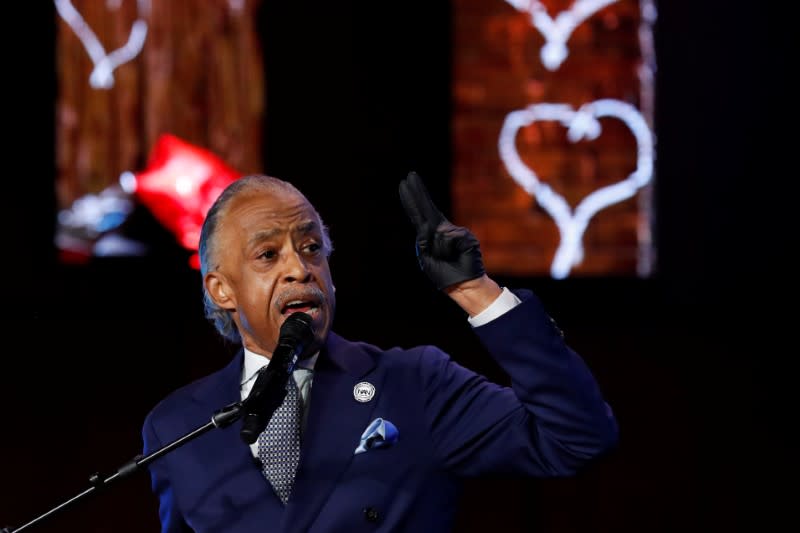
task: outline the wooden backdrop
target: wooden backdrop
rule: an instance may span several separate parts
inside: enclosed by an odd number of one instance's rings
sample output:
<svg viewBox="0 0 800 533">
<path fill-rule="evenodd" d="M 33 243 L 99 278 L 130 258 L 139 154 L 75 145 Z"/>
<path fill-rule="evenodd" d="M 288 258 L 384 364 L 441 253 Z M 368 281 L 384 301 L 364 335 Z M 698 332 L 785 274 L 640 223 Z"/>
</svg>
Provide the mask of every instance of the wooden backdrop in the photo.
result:
<svg viewBox="0 0 800 533">
<path fill-rule="evenodd" d="M 263 170 L 262 154 L 265 89 L 262 53 L 256 26 L 259 0 L 209 0 L 201 2 L 75 0 L 71 3 L 56 0 L 58 11 L 56 36 L 57 96 L 56 123 L 57 168 L 56 185 L 58 207 L 65 208 L 82 195 L 99 192 L 117 181 L 122 172 L 141 170 L 156 139 L 163 133 L 172 133 L 191 143 L 211 150 L 233 167 L 243 173 Z M 111 87 L 93 87 L 89 79 L 95 65 L 84 42 L 94 37 L 106 54 L 111 54 L 129 41 L 134 24 L 147 29 L 143 45 L 137 55 L 113 70 Z"/>
</svg>

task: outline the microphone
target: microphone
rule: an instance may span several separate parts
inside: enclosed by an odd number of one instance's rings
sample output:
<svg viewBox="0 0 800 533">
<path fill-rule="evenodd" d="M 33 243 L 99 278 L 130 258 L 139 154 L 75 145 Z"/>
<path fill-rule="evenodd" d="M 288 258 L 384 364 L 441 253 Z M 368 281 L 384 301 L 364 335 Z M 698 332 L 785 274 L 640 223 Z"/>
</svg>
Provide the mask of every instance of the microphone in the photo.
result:
<svg viewBox="0 0 800 533">
<path fill-rule="evenodd" d="M 308 313 L 296 312 L 289 315 L 281 326 L 278 342 L 268 365 L 260 370 L 251 391 L 242 404 L 245 415 L 240 435 L 246 444 L 253 444 L 265 428 L 274 412 L 283 401 L 286 394 L 286 384 L 291 375 L 297 360 L 314 340 L 314 332 L 310 325 L 312 320 Z"/>
</svg>

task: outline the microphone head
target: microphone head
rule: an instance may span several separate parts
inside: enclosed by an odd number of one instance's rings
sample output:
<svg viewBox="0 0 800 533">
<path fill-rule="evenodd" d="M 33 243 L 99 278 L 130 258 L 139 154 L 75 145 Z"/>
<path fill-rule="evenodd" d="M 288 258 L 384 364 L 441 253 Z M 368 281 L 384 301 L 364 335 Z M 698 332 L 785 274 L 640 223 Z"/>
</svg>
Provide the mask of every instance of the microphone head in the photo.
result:
<svg viewBox="0 0 800 533">
<path fill-rule="evenodd" d="M 312 318 L 306 313 L 300 312 L 296 312 L 289 315 L 281 326 L 279 338 L 279 344 L 283 344 L 291 346 L 302 346 L 303 350 L 314 341 L 314 332 L 311 326 Z"/>
</svg>

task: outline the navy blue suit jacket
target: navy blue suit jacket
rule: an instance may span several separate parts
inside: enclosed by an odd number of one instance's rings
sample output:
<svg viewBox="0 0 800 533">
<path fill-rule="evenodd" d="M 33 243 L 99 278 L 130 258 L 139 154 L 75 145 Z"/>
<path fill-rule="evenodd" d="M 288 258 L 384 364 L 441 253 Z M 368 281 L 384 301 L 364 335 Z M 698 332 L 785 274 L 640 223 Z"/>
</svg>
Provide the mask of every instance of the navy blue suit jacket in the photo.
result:
<svg viewBox="0 0 800 533">
<path fill-rule="evenodd" d="M 495 320 L 473 330 L 511 378 L 511 387 L 499 386 L 456 363 L 435 346 L 383 349 L 364 343 L 350 342 L 331 332 L 316 364 L 307 424 L 296 481 L 288 504 L 284 508 L 254 462 L 250 449 L 240 438 L 241 421 L 223 429 L 215 429 L 149 464 L 153 488 L 159 499 L 162 530 L 235 533 L 270 532 L 450 531 L 463 477 L 485 475 L 521 475 L 545 477 L 570 475 L 616 443 L 617 424 L 587 366 L 567 345 L 536 297 L 528 291 L 516 291 L 524 302 Z M 224 369 L 173 392 L 150 412 L 143 426 L 144 452 L 149 453 L 207 422 L 219 407 L 239 400 L 243 358 L 241 351 Z M 400 433 L 396 444 L 354 455 L 364 428 L 378 416 L 393 423 Z M 372 401 L 360 402 L 354 399 L 353 387 L 366 380 L 377 390 Z"/>
</svg>

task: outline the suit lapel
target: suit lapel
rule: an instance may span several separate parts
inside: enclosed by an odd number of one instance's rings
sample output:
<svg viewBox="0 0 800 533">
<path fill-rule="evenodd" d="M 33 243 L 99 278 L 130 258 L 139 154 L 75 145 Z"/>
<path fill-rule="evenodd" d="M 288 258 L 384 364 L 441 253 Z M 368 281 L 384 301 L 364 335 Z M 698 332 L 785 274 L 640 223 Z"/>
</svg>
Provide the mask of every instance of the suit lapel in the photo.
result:
<svg viewBox="0 0 800 533">
<path fill-rule="evenodd" d="M 297 476 L 284 519 L 284 529 L 304 531 L 309 529 L 339 478 L 352 459 L 362 433 L 369 423 L 377 401 L 361 402 L 355 400 L 353 389 L 375 365 L 372 356 L 359 346 L 331 333 L 315 368 L 307 424 L 308 430 L 305 434 Z M 378 376 L 371 376 L 370 380 L 380 394 L 381 383 L 377 383 Z"/>
</svg>

